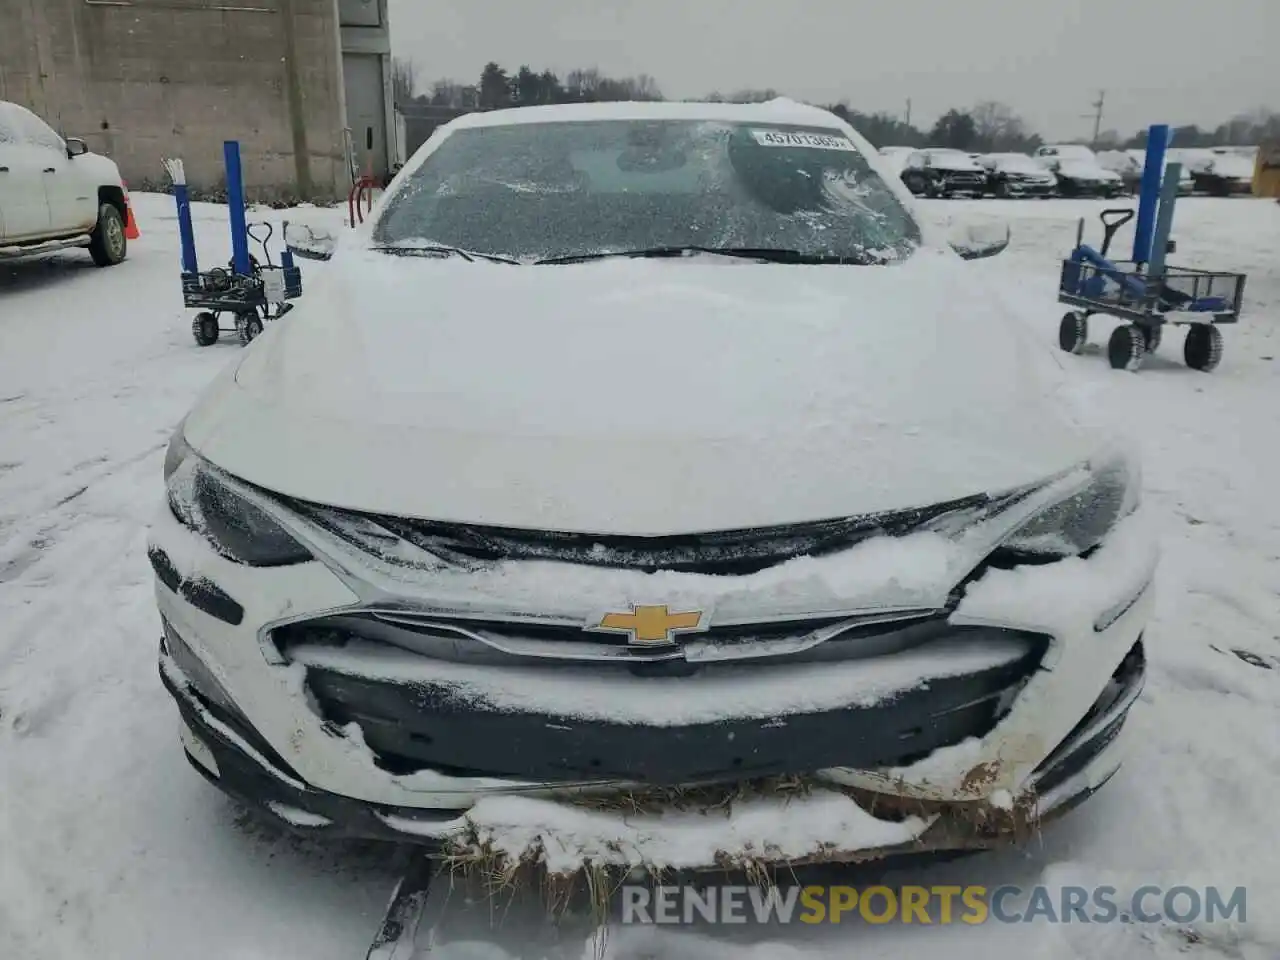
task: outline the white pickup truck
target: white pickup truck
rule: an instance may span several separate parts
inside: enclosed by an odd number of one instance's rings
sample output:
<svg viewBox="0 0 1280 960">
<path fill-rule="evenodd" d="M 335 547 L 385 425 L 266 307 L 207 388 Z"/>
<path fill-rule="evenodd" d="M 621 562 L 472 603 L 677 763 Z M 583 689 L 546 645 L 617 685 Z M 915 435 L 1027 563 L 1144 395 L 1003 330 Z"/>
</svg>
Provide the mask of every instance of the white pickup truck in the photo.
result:
<svg viewBox="0 0 1280 960">
<path fill-rule="evenodd" d="M 89 151 L 83 140 L 62 138 L 37 115 L 16 104 L 0 100 L 0 261 L 17 259 L 71 247 L 86 247 L 98 266 L 110 266 L 124 261 L 127 251 L 126 224 L 128 216 L 128 196 L 115 162 Z"/>
</svg>

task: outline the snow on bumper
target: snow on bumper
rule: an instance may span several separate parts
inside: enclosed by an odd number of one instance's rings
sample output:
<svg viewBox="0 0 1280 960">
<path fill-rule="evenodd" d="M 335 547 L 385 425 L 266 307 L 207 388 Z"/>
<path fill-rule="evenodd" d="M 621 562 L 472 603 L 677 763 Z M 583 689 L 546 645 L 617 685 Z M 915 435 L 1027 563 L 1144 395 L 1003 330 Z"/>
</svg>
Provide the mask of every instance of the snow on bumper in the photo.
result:
<svg viewBox="0 0 1280 960">
<path fill-rule="evenodd" d="M 825 765 L 801 785 L 753 782 L 754 797 L 737 805 L 709 832 L 705 812 L 632 808 L 625 819 L 626 799 L 645 804 L 646 788 L 616 776 L 591 778 L 475 776 L 450 768 L 398 770 L 370 747 L 360 726 L 326 719 L 307 686 L 307 673 L 322 661 L 282 663 L 262 626 L 349 608 L 357 598 L 321 563 L 253 570 L 224 560 L 165 513 L 153 528 L 152 545 L 174 568 L 156 586 L 166 630 L 161 672 L 183 715 L 186 734 L 209 749 L 196 758 L 200 770 L 226 790 L 300 828 L 496 850 L 519 858 L 537 849 L 547 862 L 571 862 L 574 857 L 671 866 L 725 852 L 793 861 L 838 854 L 845 859 L 903 849 L 989 846 L 988 815 L 1034 808 L 1039 816 L 1067 809 L 1117 770 L 1116 735 L 1141 686 L 1144 663 L 1140 639 L 1152 599 L 1155 544 L 1138 516 L 1121 522 L 1104 548 L 1089 558 L 988 573 L 971 586 L 948 620 L 955 628 L 1019 631 L 1046 639 L 1033 668 L 1016 683 L 1006 710 L 992 728 L 900 766 Z M 805 712 L 854 705 L 873 711 L 922 689 L 883 664 L 871 694 L 847 676 L 844 692 L 812 675 L 810 696 L 794 711 L 793 729 Z M 943 687 L 957 674 L 1010 665 L 997 643 L 935 663 L 923 687 Z M 714 849 L 678 843 L 693 823 Z M 209 604 L 209 590 L 234 601 L 239 617 Z M 663 725 L 630 716 L 628 726 L 661 731 Z M 354 664 L 366 671 L 378 658 Z"/>
</svg>

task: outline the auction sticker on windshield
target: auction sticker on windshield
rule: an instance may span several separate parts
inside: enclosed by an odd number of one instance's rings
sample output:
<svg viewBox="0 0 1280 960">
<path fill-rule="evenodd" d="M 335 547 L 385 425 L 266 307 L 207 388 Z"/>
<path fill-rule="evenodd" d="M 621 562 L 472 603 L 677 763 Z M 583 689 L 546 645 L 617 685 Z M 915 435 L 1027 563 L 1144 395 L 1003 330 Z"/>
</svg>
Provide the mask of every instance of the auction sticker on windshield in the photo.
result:
<svg viewBox="0 0 1280 960">
<path fill-rule="evenodd" d="M 757 143 L 763 146 L 782 147 L 796 147 L 840 150 L 857 152 L 857 147 L 848 139 L 839 135 L 787 131 L 755 129 L 752 134 Z"/>
</svg>

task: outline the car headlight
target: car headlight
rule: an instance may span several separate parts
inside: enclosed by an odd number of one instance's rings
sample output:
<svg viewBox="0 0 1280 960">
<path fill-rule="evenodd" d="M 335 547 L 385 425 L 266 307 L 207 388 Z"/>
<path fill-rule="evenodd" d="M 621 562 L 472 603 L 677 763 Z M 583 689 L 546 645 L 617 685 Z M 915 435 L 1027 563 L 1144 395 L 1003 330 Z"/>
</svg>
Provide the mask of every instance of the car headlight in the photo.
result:
<svg viewBox="0 0 1280 960">
<path fill-rule="evenodd" d="M 180 523 L 207 539 L 217 552 L 232 561 L 254 567 L 269 567 L 296 564 L 312 559 L 311 554 L 279 524 L 235 489 L 236 481 L 199 456 L 183 439 L 180 426 L 166 453 L 164 472 L 169 507 Z"/>
<path fill-rule="evenodd" d="M 1140 504 L 1141 473 L 1135 461 L 1125 456 L 1109 456 L 1086 465 L 1087 477 L 1083 485 L 1067 496 L 1037 512 L 1003 540 L 1000 546 L 1001 553 L 1031 560 L 1061 559 L 1086 553 L 1101 544 L 1118 522 L 1135 511 Z"/>
</svg>

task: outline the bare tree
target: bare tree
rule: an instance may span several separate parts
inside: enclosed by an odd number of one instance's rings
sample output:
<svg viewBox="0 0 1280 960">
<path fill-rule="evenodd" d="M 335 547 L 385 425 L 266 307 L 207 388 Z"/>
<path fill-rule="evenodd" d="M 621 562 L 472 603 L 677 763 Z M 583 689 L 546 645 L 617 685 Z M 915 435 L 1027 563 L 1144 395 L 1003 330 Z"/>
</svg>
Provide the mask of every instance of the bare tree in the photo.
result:
<svg viewBox="0 0 1280 960">
<path fill-rule="evenodd" d="M 417 67 L 412 61 L 400 58 L 392 58 L 392 74 L 393 100 L 396 105 L 405 104 L 413 99 L 417 91 Z"/>
<path fill-rule="evenodd" d="M 996 101 L 985 101 L 976 105 L 969 113 L 974 122 L 976 147 L 987 152 L 1012 152 L 1027 151 L 1039 144 L 1039 138 L 1029 131 L 1024 121 L 1006 104 Z"/>
<path fill-rule="evenodd" d="M 706 99 L 712 102 L 745 103 L 757 103 L 766 102 L 779 96 L 778 92 L 772 88 L 759 89 L 753 88 L 744 88 L 726 95 L 717 91 L 709 95 Z"/>
</svg>

